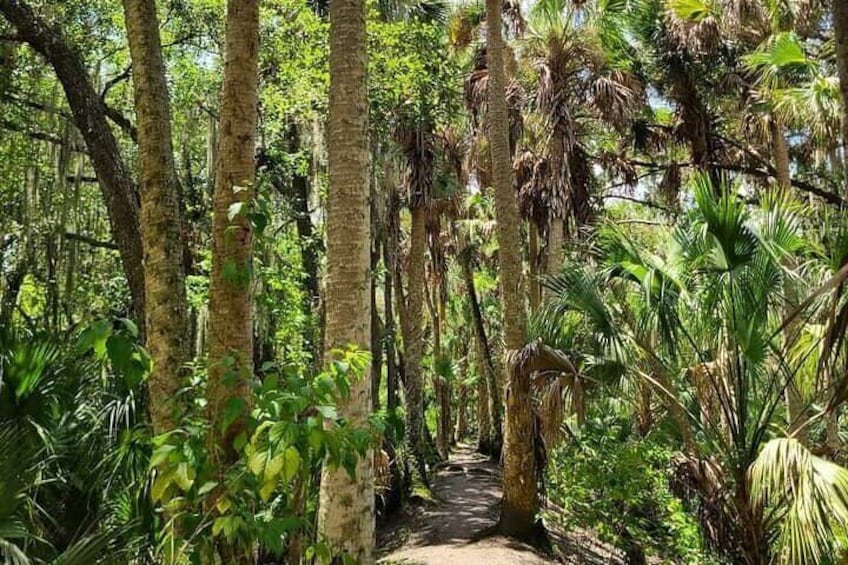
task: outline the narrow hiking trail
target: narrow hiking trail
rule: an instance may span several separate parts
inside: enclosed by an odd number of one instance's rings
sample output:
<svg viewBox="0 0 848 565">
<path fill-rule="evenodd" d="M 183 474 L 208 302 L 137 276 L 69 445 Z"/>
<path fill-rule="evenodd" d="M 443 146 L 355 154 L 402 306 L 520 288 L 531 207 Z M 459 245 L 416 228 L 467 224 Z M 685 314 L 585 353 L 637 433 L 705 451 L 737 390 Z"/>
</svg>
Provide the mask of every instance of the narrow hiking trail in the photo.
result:
<svg viewBox="0 0 848 565">
<path fill-rule="evenodd" d="M 500 536 L 478 539 L 480 533 L 497 523 L 498 505 L 501 498 L 500 475 L 497 465 L 467 446 L 459 446 L 452 454 L 449 462 L 440 467 L 434 479 L 433 492 L 436 502 L 413 510 L 413 512 L 393 521 L 381 530 L 378 540 L 381 551 L 380 565 L 544 565 L 557 563 L 608 564 L 620 563 L 618 556 L 613 551 L 587 536 L 577 535 L 554 539 L 560 557 L 555 557 L 541 554 L 529 546 Z"/>
</svg>

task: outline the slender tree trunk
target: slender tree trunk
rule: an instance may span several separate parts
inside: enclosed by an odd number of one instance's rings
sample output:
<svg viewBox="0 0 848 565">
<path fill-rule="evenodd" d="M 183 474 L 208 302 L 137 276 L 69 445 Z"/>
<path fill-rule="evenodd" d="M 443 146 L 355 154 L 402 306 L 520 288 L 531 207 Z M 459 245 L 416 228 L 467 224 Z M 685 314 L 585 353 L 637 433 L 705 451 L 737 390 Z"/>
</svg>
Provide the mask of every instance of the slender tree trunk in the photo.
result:
<svg viewBox="0 0 848 565">
<path fill-rule="evenodd" d="M 326 351 L 352 344 L 364 350 L 371 347 L 370 252 L 371 224 L 369 202 L 370 197 L 366 75 L 366 6 L 364 0 L 336 0 L 330 3 L 330 95 L 328 129 L 329 189 L 327 224 L 326 323 Z M 318 536 L 327 540 L 335 551 L 339 551 L 366 565 L 373 563 L 375 542 L 373 456 L 370 451 L 357 462 L 354 478 L 344 469 L 325 466 L 322 473 L 318 519 Z M 352 385 L 349 398 L 340 402 L 338 408 L 340 416 L 357 426 L 366 426 L 371 412 L 371 381 L 367 372 Z"/>
<path fill-rule="evenodd" d="M 501 392 L 491 350 L 487 336 L 473 277 L 470 261 L 466 258 L 462 263 L 463 277 L 469 301 L 479 355 L 481 359 L 482 377 L 487 388 L 486 397 L 488 403 L 487 412 L 487 421 L 491 429 L 484 434 L 487 441 L 478 445 L 482 452 L 498 458 L 502 445 Z"/>
<path fill-rule="evenodd" d="M 407 290 L 405 331 L 404 338 L 406 371 L 405 376 L 406 426 L 405 428 L 407 452 L 412 459 L 409 470 L 413 473 L 412 481 L 427 484 L 424 427 L 424 405 L 422 364 L 424 341 L 422 324 L 423 318 L 426 244 L 426 209 L 422 206 L 412 207 L 410 248 L 407 260 Z"/>
<path fill-rule="evenodd" d="M 0 0 L 0 12 L 17 30 L 18 35 L 46 59 L 53 68 L 65 92 L 75 125 L 83 137 L 107 207 L 112 234 L 119 249 L 132 300 L 132 310 L 143 331 L 144 313 L 144 274 L 142 245 L 139 220 L 139 206 L 137 190 L 120 152 L 119 147 L 108 122 L 106 106 L 95 91 L 80 54 L 69 44 L 59 28 L 54 27 L 37 15 L 29 5 L 21 0 Z"/>
<path fill-rule="evenodd" d="M 220 473 L 240 456 L 233 443 L 240 435 L 247 434 L 253 372 L 253 323 L 252 268 L 253 234 L 247 213 L 255 194 L 254 188 L 255 166 L 254 158 L 258 103 L 259 0 L 229 0 L 227 6 L 226 41 L 218 141 L 216 178 L 213 202 L 212 263 L 209 309 L 209 361 L 207 396 L 208 400 L 207 411 L 211 425 L 209 435 L 210 457 Z M 225 430 L 221 427 L 225 418 L 233 421 Z"/>
<path fill-rule="evenodd" d="M 319 280 L 320 252 L 320 244 L 316 240 L 309 208 L 310 190 L 309 175 L 295 172 L 291 179 L 291 199 L 296 217 L 296 227 L 299 241 L 301 256 L 301 261 L 305 276 L 305 284 L 306 290 L 304 304 L 304 312 L 310 321 L 304 331 L 307 342 L 307 346 L 313 355 L 313 362 L 317 365 L 321 364 L 320 353 L 320 332 L 317 327 L 318 317 L 317 312 L 320 302 L 320 284 Z M 289 128 L 289 154 L 295 154 L 301 150 L 301 142 L 298 124 L 292 124 Z"/>
<path fill-rule="evenodd" d="M 469 392 L 468 387 L 466 384 L 468 367 L 468 352 L 466 348 L 462 353 L 458 363 L 459 365 L 457 403 L 456 418 L 453 439 L 454 444 L 460 443 L 466 438 L 468 431 L 467 408 Z"/>
<path fill-rule="evenodd" d="M 177 402 L 181 373 L 188 359 L 188 325 L 183 254 L 184 247 L 178 183 L 173 155 L 170 106 L 165 66 L 162 54 L 155 0 L 122 0 L 133 67 L 133 85 L 138 128 L 140 173 L 142 237 L 144 253 L 147 339 L 146 345 L 153 362 L 153 370 L 148 381 L 151 418 L 155 434 L 161 434 L 172 430 L 179 424 L 180 410 Z"/>
<path fill-rule="evenodd" d="M 384 289 L 384 314 L 385 318 L 383 342 L 384 343 L 387 372 L 387 408 L 391 413 L 398 407 L 398 381 L 396 359 L 396 333 L 393 296 L 397 240 L 397 210 L 396 199 L 393 194 L 389 194 L 386 215 L 387 219 L 386 236 L 383 247 L 383 258 L 385 270 Z"/>
<path fill-rule="evenodd" d="M 489 76 L 488 97 L 488 125 L 497 218 L 497 232 L 500 249 L 501 279 L 505 356 L 503 366 L 507 372 L 506 410 L 504 426 L 503 470 L 503 495 L 499 527 L 504 534 L 521 539 L 531 538 L 538 531 L 536 517 L 539 507 L 536 478 L 534 429 L 530 392 L 530 379 L 521 379 L 513 364 L 513 356 L 525 345 L 527 320 L 522 279 L 522 264 L 520 252 L 520 219 L 516 195 L 511 180 L 512 174 L 509 155 L 509 126 L 505 90 L 501 10 L 502 0 L 487 0 L 487 49 Z"/>
<path fill-rule="evenodd" d="M 538 227 L 536 223 L 532 220 L 528 222 L 529 240 L 528 248 L 529 262 L 529 300 L 531 312 L 537 312 L 541 303 L 541 292 L 539 266 L 539 256 Z"/>
<path fill-rule="evenodd" d="M 836 45 L 837 64 L 843 103 L 842 137 L 843 147 L 843 162 L 848 164 L 848 151 L 846 151 L 845 144 L 848 144 L 848 3 L 842 0 L 832 0 L 834 36 Z"/>
<path fill-rule="evenodd" d="M 563 266 L 563 250 L 565 239 L 563 218 L 555 218 L 551 218 L 549 229 L 548 247 L 547 274 L 550 275 L 559 274 Z"/>
<path fill-rule="evenodd" d="M 382 340 L 383 336 L 383 323 L 379 315 L 377 300 L 377 279 L 370 275 L 370 287 L 369 292 L 371 308 L 371 340 L 372 362 L 371 366 L 372 394 L 372 409 L 375 413 L 380 410 L 380 392 L 382 376 L 383 356 Z M 380 254 L 379 230 L 374 230 L 376 233 L 372 244 L 369 273 L 376 273 L 379 267 Z"/>
<path fill-rule="evenodd" d="M 791 190 L 791 163 L 783 126 L 777 118 L 773 117 L 770 124 L 775 167 L 778 187 L 782 190 L 787 191 Z M 804 400 L 794 380 L 787 385 L 785 391 L 788 425 L 790 432 L 795 432 L 795 436 L 806 445 L 807 439 L 806 430 L 802 427 L 806 419 L 804 415 L 805 411 Z M 784 316 L 788 316 L 793 313 L 799 301 L 796 283 L 787 276 L 784 281 Z M 784 329 L 784 343 L 787 348 L 798 338 L 797 334 L 799 327 L 797 323 L 791 323 Z M 785 257 L 782 264 L 786 270 L 793 270 L 795 266 L 794 257 Z"/>
</svg>

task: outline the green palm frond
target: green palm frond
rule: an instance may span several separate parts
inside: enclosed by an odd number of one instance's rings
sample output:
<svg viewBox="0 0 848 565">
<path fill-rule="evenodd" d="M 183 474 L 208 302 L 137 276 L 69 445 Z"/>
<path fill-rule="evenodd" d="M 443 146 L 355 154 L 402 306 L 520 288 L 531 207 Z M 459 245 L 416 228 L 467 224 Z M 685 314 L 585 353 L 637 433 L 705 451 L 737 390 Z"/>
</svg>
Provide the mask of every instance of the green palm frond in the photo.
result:
<svg viewBox="0 0 848 565">
<path fill-rule="evenodd" d="M 834 550 L 835 531 L 848 525 L 848 470 L 813 454 L 797 440 L 785 438 L 771 440 L 767 443 L 750 469 L 748 476 L 754 501 L 764 510 L 771 511 L 773 525 L 778 533 L 778 553 L 789 563 L 822 563 L 835 557 Z"/>
</svg>

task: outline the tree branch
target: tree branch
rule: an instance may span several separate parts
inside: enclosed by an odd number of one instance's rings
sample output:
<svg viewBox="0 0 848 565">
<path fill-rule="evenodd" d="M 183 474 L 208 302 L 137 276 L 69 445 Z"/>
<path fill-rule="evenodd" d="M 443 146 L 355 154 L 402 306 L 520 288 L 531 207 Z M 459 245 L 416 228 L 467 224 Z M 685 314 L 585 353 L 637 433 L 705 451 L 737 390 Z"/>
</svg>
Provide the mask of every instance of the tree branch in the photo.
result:
<svg viewBox="0 0 848 565">
<path fill-rule="evenodd" d="M 102 248 L 113 250 L 119 250 L 119 246 L 115 243 L 102 241 L 96 239 L 85 235 L 68 232 L 66 232 L 62 235 L 65 239 L 83 242 L 93 247 Z"/>
</svg>

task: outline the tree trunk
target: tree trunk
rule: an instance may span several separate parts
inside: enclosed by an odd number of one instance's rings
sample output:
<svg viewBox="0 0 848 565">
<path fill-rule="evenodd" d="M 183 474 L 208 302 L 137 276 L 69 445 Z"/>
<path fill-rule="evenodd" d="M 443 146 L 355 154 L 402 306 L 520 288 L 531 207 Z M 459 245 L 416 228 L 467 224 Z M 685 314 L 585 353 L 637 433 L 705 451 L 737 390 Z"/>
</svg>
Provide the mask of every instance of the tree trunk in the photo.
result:
<svg viewBox="0 0 848 565">
<path fill-rule="evenodd" d="M 313 361 L 316 366 L 321 364 L 319 331 L 316 326 L 318 321 L 317 311 L 320 303 L 320 283 L 319 278 L 320 254 L 320 244 L 315 241 L 314 229 L 309 208 L 310 190 L 309 175 L 295 172 L 291 179 L 291 200 L 296 218 L 296 226 L 300 247 L 302 267 L 305 275 L 305 285 L 306 289 L 304 307 L 304 312 L 310 321 L 304 330 L 307 346 L 313 355 Z M 292 124 L 289 129 L 289 154 L 295 154 L 301 150 L 301 142 L 299 132 L 299 128 L 296 124 Z"/>
<path fill-rule="evenodd" d="M 407 279 L 408 283 L 404 328 L 405 363 L 406 365 L 405 378 L 406 425 L 405 429 L 407 452 L 411 458 L 409 471 L 413 473 L 412 481 L 427 484 L 424 427 L 424 405 L 422 364 L 424 341 L 422 324 L 423 318 L 426 244 L 426 209 L 422 206 L 412 207 L 412 215 L 409 254 L 407 260 Z"/>
<path fill-rule="evenodd" d="M 390 193 L 387 198 L 387 224 L 385 232 L 386 236 L 383 247 L 383 260 L 385 269 L 384 292 L 384 317 L 385 315 L 383 341 L 385 352 L 387 375 L 387 408 L 391 413 L 398 407 L 398 381 L 396 359 L 396 333 L 393 296 L 397 240 L 397 212 L 396 198 Z"/>
<path fill-rule="evenodd" d="M 183 255 L 182 219 L 180 213 L 178 182 L 173 155 L 170 106 L 165 66 L 162 54 L 155 0 L 122 0 L 133 67 L 133 86 L 138 127 L 141 201 L 142 241 L 144 250 L 147 346 L 154 368 L 148 380 L 152 426 L 157 435 L 174 429 L 180 421 L 180 412 L 177 400 L 182 370 L 189 359 L 187 340 L 189 336 Z"/>
<path fill-rule="evenodd" d="M 207 400 L 207 413 L 211 424 L 209 438 L 210 457 L 220 473 L 240 456 L 233 443 L 239 435 L 247 433 L 253 372 L 252 229 L 246 213 L 254 197 L 255 165 L 254 161 L 257 114 L 259 19 L 259 0 L 229 0 L 227 6 L 226 39 L 218 141 L 216 178 L 213 202 L 212 263 L 209 309 L 209 358 Z M 225 419 L 232 422 L 225 430 L 221 427 Z"/>
<path fill-rule="evenodd" d="M 521 539 L 529 539 L 538 531 L 536 517 L 539 506 L 536 479 L 535 449 L 529 379 L 521 377 L 512 365 L 513 353 L 521 350 L 525 343 L 527 322 L 522 277 L 520 219 L 516 195 L 511 180 L 511 161 L 509 157 L 509 126 L 505 90 L 501 12 L 502 0 L 487 0 L 487 49 L 489 76 L 488 97 L 488 124 L 497 220 L 497 234 L 500 247 L 501 283 L 505 354 L 503 366 L 507 372 L 506 411 L 504 427 L 503 463 L 503 495 L 499 528 L 504 534 Z"/>
<path fill-rule="evenodd" d="M 480 366 L 482 370 L 481 376 L 487 388 L 486 395 L 488 406 L 486 411 L 489 428 L 484 435 L 486 442 L 478 444 L 481 452 L 495 457 L 499 457 L 502 445 L 501 392 L 491 351 L 485 328 L 471 268 L 470 260 L 466 258 L 462 263 L 463 278 L 468 296 L 474 327 L 476 341 L 481 362 Z"/>
<path fill-rule="evenodd" d="M 108 122 L 106 106 L 95 91 L 80 55 L 67 41 L 59 28 L 50 25 L 35 13 L 31 7 L 21 0 L 0 0 L 0 12 L 17 30 L 19 36 L 46 59 L 53 68 L 68 100 L 74 123 L 83 137 L 107 207 L 112 234 L 119 249 L 132 300 L 132 311 L 143 332 L 144 314 L 144 274 L 142 244 L 139 223 L 139 205 L 137 191 Z"/>
<path fill-rule="evenodd" d="M 777 182 L 779 188 L 784 191 L 791 191 L 791 163 L 783 126 L 777 118 L 773 116 L 770 124 Z M 803 443 L 807 444 L 807 433 L 803 426 L 806 422 L 804 400 L 794 380 L 787 384 L 785 391 L 788 429 Z M 799 300 L 795 282 L 785 275 L 784 286 L 784 318 L 789 316 L 796 310 Z M 789 323 L 784 330 L 784 342 L 787 349 L 798 337 L 799 323 Z M 789 256 L 782 260 L 784 269 L 793 271 L 796 265 L 793 257 Z"/>
<path fill-rule="evenodd" d="M 380 409 L 380 392 L 382 376 L 383 356 L 382 340 L 383 336 L 383 323 L 379 315 L 377 300 L 377 282 L 376 277 L 370 276 L 369 293 L 371 308 L 371 343 L 370 347 L 372 354 L 371 374 L 372 402 L 372 411 L 377 413 Z M 378 271 L 381 253 L 378 233 L 374 233 L 370 259 L 370 274 Z"/>
<path fill-rule="evenodd" d="M 468 352 L 466 347 L 459 360 L 459 372 L 457 380 L 458 384 L 456 418 L 453 439 L 454 444 L 462 442 L 467 435 L 468 431 L 467 408 L 469 392 L 468 387 L 466 384 L 468 367 Z"/>
<path fill-rule="evenodd" d="M 368 176 L 368 131 L 366 77 L 366 8 L 364 0 L 336 0 L 330 4 L 330 94 L 328 127 L 329 193 L 327 212 L 327 247 L 325 352 L 352 344 L 364 351 L 371 347 L 370 252 L 370 186 Z M 334 551 L 339 551 L 366 565 L 373 563 L 375 542 L 373 457 L 370 451 L 357 461 L 354 478 L 343 468 L 334 469 L 325 465 L 322 475 L 318 516 L 318 535 L 329 543 Z M 339 415 L 356 426 L 366 426 L 371 412 L 371 380 L 366 373 L 352 384 L 349 398 L 338 402 Z"/>
<path fill-rule="evenodd" d="M 547 275 L 554 275 L 559 274 L 563 266 L 563 250 L 565 238 L 564 229 L 564 219 L 555 217 L 550 220 L 548 244 Z"/>
<path fill-rule="evenodd" d="M 836 51 L 841 93 L 842 93 L 843 103 L 842 135 L 843 149 L 843 162 L 848 164 L 848 151 L 845 150 L 845 144 L 848 144 L 848 3 L 841 0 L 832 0 L 834 36 L 836 45 Z"/>
<path fill-rule="evenodd" d="M 529 296 L 530 310 L 534 313 L 538 311 L 541 303 L 541 292 L 539 266 L 539 259 L 538 226 L 533 220 L 528 221 L 529 241 L 528 247 L 529 263 Z"/>
</svg>

